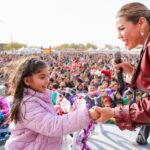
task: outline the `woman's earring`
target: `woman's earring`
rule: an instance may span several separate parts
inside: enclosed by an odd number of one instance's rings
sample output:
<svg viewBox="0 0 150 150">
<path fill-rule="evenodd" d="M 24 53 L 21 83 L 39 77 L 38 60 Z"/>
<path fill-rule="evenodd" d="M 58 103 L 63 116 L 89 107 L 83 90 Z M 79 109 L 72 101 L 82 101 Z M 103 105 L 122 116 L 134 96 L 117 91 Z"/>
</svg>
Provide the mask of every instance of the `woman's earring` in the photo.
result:
<svg viewBox="0 0 150 150">
<path fill-rule="evenodd" d="M 144 32 L 141 32 L 141 36 L 144 36 Z"/>
</svg>

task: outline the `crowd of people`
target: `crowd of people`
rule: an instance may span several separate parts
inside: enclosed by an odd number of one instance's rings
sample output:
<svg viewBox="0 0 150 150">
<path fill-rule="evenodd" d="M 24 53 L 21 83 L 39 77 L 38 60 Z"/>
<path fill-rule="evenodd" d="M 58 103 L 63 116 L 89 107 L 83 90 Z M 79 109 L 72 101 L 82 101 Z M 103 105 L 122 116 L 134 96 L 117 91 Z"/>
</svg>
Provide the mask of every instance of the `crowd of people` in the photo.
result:
<svg viewBox="0 0 150 150">
<path fill-rule="evenodd" d="M 113 69 L 111 59 L 112 61 L 113 55 L 111 54 L 104 54 L 74 53 L 65 52 L 61 53 L 51 53 L 50 55 L 40 54 L 31 56 L 36 57 L 41 59 L 45 61 L 49 66 L 49 82 L 48 87 L 52 92 L 52 101 L 56 109 L 58 114 L 61 115 L 68 112 L 76 109 L 76 99 L 85 100 L 84 104 L 88 106 L 88 108 L 92 108 L 93 106 L 108 107 L 114 108 L 113 107 L 125 105 L 134 102 L 133 91 L 130 87 L 126 81 L 126 87 L 122 95 L 120 92 L 120 85 L 115 74 Z M 16 65 L 23 59 L 27 57 L 32 57 L 28 56 L 21 55 L 21 56 L 4 53 L 0 58 L 1 60 L 0 79 L 1 109 L 1 113 L 7 115 L 1 115 L 1 125 L 3 128 L 3 124 L 8 130 L 8 123 L 4 121 L 8 119 L 8 114 L 10 110 L 11 106 L 11 98 L 12 98 L 11 94 L 13 90 L 11 86 L 11 78 L 10 74 L 16 69 Z M 137 54 L 133 55 L 123 55 L 122 58 L 124 61 L 128 61 L 134 66 L 136 66 L 139 58 Z M 147 95 L 141 92 L 137 92 L 136 99 L 138 101 L 142 99 L 142 97 Z M 9 131 L 4 132 L 4 134 L 2 130 L 1 135 L 2 140 L 10 134 Z M 63 104 L 67 106 L 62 105 L 64 101 L 69 101 L 69 107 L 68 109 L 64 107 L 68 107 L 66 103 Z M 115 123 L 115 120 L 113 118 L 107 122 Z M 4 106 L 5 100 L 8 104 L 8 107 Z M 126 80 L 125 75 L 123 80 Z"/>
<path fill-rule="evenodd" d="M 21 59 L 28 57 L 26 56 L 20 56 L 4 53 L 0 58 L 0 96 L 1 94 L 0 103 L 1 112 L 0 110 L 0 139 L 3 140 L 11 135 L 6 144 L 6 149 L 45 149 L 60 149 L 62 146 L 62 137 L 67 134 L 84 129 L 84 139 L 82 143 L 82 149 L 88 149 L 86 142 L 91 128 L 94 122 L 101 122 L 110 121 L 116 122 L 120 129 L 127 129 L 132 130 L 139 125 L 143 125 L 138 135 L 136 143 L 146 145 L 149 132 L 149 97 L 149 63 L 150 19 L 149 21 L 150 12 L 147 7 L 140 3 L 130 3 L 123 6 L 118 12 L 116 18 L 116 26 L 118 30 L 119 38 L 125 42 L 125 46 L 130 50 L 134 48 L 138 45 L 144 45 L 140 55 L 140 60 L 138 55 L 122 55 L 122 62 L 116 64 L 112 61 L 114 57 L 110 54 L 68 53 L 70 52 L 56 53 L 52 53 L 49 55 L 34 55 L 38 58 L 30 58 L 26 59 L 19 64 Z M 121 83 L 119 79 L 118 72 L 121 67 L 123 71 L 124 84 Z M 11 134 L 8 129 L 10 120 L 12 127 Z M 16 70 L 13 77 L 12 72 L 15 68 Z M 12 82 L 8 81 L 12 75 Z M 71 126 L 68 126 L 67 122 L 70 122 Z M 11 93 L 13 93 L 13 102 L 12 99 Z M 100 106 L 94 108 L 92 106 Z"/>
</svg>

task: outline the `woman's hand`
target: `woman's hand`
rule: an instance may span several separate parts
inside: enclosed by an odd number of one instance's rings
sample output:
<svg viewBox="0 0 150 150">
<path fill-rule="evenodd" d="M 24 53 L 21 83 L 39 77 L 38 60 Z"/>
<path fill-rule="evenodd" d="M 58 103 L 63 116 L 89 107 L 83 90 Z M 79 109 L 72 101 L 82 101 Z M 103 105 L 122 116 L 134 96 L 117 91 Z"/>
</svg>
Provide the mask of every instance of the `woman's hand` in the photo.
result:
<svg viewBox="0 0 150 150">
<path fill-rule="evenodd" d="M 96 107 L 95 106 L 94 110 L 99 113 L 97 114 L 100 114 L 100 117 L 95 121 L 98 122 L 105 122 L 109 120 L 110 118 L 114 117 L 114 109 L 112 108 L 106 107 L 102 108 L 100 107 Z"/>
<path fill-rule="evenodd" d="M 122 68 L 124 73 L 130 75 L 132 74 L 134 69 L 133 68 L 131 64 L 127 62 L 123 62 L 119 64 L 117 64 L 113 63 L 113 65 L 114 69 L 118 70 L 118 69 Z"/>
</svg>

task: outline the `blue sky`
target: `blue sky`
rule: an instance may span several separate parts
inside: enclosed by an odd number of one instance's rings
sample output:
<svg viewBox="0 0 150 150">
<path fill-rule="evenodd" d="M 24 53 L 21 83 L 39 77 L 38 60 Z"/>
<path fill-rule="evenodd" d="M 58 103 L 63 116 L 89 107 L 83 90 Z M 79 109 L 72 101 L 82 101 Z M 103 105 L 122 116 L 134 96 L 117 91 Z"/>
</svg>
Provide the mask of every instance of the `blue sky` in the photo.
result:
<svg viewBox="0 0 150 150">
<path fill-rule="evenodd" d="M 29 45 L 48 46 L 53 46 L 64 43 L 85 43 L 89 42 L 100 46 L 104 44 L 111 44 L 116 45 L 123 46 L 123 43 L 117 39 L 117 32 L 115 26 L 115 15 L 119 8 L 126 3 L 131 2 L 135 2 L 132 0 L 0 0 L 0 42 L 10 42 L 11 40 L 15 41 L 22 42 Z M 150 8 L 150 0 L 135 0 L 141 2 Z"/>
</svg>

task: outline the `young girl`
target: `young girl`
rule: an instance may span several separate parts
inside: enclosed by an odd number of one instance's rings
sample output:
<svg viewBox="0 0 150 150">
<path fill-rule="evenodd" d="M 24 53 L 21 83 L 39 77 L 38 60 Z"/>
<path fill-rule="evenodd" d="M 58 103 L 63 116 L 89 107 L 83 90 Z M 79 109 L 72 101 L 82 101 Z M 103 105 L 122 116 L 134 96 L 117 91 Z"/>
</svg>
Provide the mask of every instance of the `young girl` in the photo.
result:
<svg viewBox="0 0 150 150">
<path fill-rule="evenodd" d="M 7 141 L 5 146 L 6 150 L 60 150 L 62 145 L 62 136 L 81 129 L 85 127 L 90 123 L 91 119 L 93 120 L 98 118 L 98 114 L 92 109 L 79 109 L 73 112 L 71 112 L 62 116 L 57 116 L 51 100 L 51 92 L 47 88 L 49 81 L 48 68 L 46 64 L 42 61 L 34 58 L 27 59 L 20 64 L 16 72 L 12 81 L 13 88 L 14 90 L 13 103 L 11 111 L 10 120 L 11 136 Z"/>
</svg>

